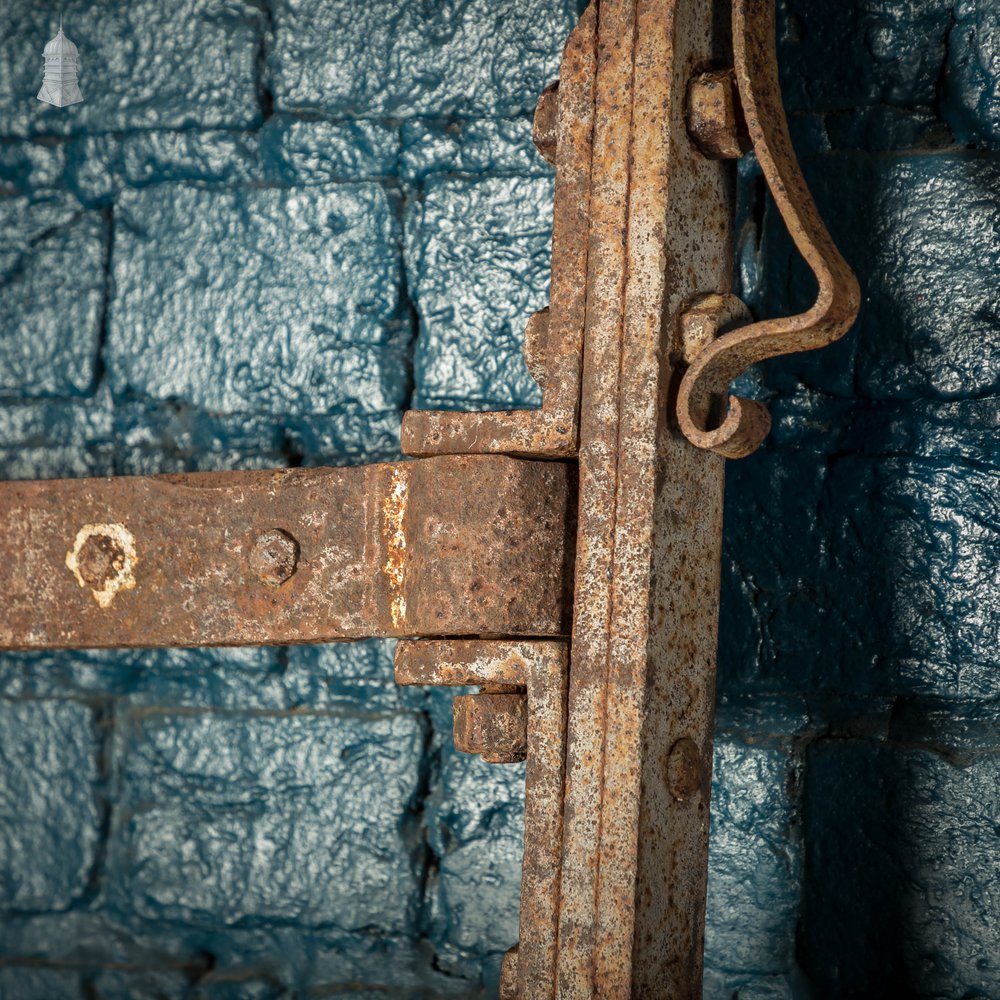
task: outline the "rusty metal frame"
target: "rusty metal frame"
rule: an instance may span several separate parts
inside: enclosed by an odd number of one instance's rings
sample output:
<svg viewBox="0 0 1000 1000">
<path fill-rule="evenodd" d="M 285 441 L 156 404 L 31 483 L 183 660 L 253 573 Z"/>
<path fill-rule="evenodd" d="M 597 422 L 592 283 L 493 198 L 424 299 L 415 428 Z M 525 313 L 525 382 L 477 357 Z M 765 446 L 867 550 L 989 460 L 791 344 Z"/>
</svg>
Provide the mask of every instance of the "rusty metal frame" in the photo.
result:
<svg viewBox="0 0 1000 1000">
<path fill-rule="evenodd" d="M 729 396 L 729 382 L 747 366 L 776 354 L 820 347 L 846 332 L 858 310 L 858 285 L 819 218 L 792 151 L 776 78 L 773 0 L 732 0 L 731 30 L 707 0 L 593 0 L 567 41 L 559 83 L 544 91 L 535 116 L 535 143 L 556 169 L 550 306 L 532 318 L 525 336 L 526 362 L 544 392 L 540 410 L 491 413 L 409 412 L 401 441 L 412 462 L 344 469 L 0 484 L 0 648 L 315 642 L 372 635 L 397 636 L 397 682 L 481 688 L 455 700 L 455 744 L 494 763 L 527 759 L 520 941 L 504 962 L 501 990 L 507 1000 L 699 996 L 701 987 L 711 771 L 724 460 L 752 453 L 770 428 L 763 405 Z M 818 280 L 817 302 L 800 316 L 754 322 L 731 290 L 731 160 L 752 148 L 793 239 Z"/>
<path fill-rule="evenodd" d="M 378 635 L 559 635 L 569 633 L 569 578 L 565 567 L 572 562 L 575 483 L 568 465 L 495 456 L 446 456 L 418 461 L 331 469 L 0 483 L 0 536 L 13 543 L 3 547 L 0 647 L 65 647 L 235 645 L 331 641 Z"/>
</svg>

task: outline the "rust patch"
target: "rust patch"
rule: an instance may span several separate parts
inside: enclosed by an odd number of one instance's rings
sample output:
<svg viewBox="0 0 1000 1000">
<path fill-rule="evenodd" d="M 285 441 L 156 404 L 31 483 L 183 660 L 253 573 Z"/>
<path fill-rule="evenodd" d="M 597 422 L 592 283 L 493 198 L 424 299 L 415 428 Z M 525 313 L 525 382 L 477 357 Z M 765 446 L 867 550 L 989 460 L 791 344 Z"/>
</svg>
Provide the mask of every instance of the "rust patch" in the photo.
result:
<svg viewBox="0 0 1000 1000">
<path fill-rule="evenodd" d="M 572 559 L 575 486 L 571 468 L 558 462 L 528 462 L 497 456 L 435 458 L 401 464 L 360 467 L 0 483 L 0 647 L 69 648 L 228 645 L 326 641 L 373 636 L 490 634 L 552 636 L 569 631 L 568 566 Z M 132 600 L 113 595 L 133 585 L 132 576 L 141 584 Z M 132 550 L 141 547 L 139 571 Z"/>
<path fill-rule="evenodd" d="M 666 779 L 669 792 L 678 802 L 683 802 L 700 790 L 704 784 L 701 755 L 695 742 L 686 736 L 675 743 L 667 757 L 666 766 Z"/>
<path fill-rule="evenodd" d="M 119 591 L 136 588 L 136 581 L 133 571 L 138 561 L 134 536 L 123 524 L 117 523 L 84 524 L 77 533 L 73 546 L 67 553 L 65 562 L 67 567 L 74 575 L 82 588 L 89 588 L 97 604 L 103 609 L 109 608 Z"/>
</svg>

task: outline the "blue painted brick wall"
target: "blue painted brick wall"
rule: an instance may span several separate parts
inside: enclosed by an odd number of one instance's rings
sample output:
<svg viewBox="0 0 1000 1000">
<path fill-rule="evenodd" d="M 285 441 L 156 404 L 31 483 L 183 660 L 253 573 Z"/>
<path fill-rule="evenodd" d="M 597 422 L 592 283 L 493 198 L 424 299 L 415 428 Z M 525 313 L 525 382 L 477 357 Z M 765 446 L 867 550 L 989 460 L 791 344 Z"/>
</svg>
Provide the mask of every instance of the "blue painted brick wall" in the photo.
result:
<svg viewBox="0 0 1000 1000">
<path fill-rule="evenodd" d="M 26 478 L 372 461 L 397 455 L 400 414 L 408 406 L 494 407 L 538 402 L 518 350 L 526 318 L 546 300 L 552 174 L 530 145 L 530 113 L 577 12 L 576 0 L 374 0 L 188 0 L 53 4 L 7 0 L 0 24 L 0 478 Z M 802 163 L 836 239 L 861 276 L 865 303 L 853 333 L 829 351 L 775 362 L 745 378 L 746 388 L 770 402 L 776 428 L 764 450 L 729 467 L 705 986 L 707 998 L 1000 997 L 1000 653 L 998 455 L 1000 344 L 1000 45 L 998 0 L 778 0 L 783 89 Z M 516 937 L 524 769 L 490 767 L 451 749 L 449 693 L 394 688 L 388 642 L 326 648 L 0 655 L 0 996 L 17 1000 L 75 998 L 466 997 L 494 995 L 502 953 Z M 804 306 L 812 289 L 750 160 L 739 174 L 738 289 L 760 317 Z M 42 50 L 61 12 L 81 51 L 84 104 L 57 110 L 36 102 Z"/>
</svg>

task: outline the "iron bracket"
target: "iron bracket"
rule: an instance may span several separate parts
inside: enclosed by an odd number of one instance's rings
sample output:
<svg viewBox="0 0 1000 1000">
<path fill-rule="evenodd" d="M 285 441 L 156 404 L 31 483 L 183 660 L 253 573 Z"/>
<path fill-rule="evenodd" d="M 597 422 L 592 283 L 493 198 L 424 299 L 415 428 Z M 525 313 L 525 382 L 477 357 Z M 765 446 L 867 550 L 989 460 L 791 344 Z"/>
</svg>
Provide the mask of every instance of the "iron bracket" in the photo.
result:
<svg viewBox="0 0 1000 1000">
<path fill-rule="evenodd" d="M 858 283 L 833 244 L 813 204 L 792 150 L 777 81 L 773 0 L 732 0 L 731 40 L 706 0 L 593 0 L 567 41 L 558 82 L 543 93 L 535 117 L 534 140 L 556 171 L 550 304 L 527 324 L 525 361 L 544 392 L 540 410 L 484 413 L 408 412 L 402 425 L 402 449 L 418 461 L 353 468 L 0 484 L 0 648 L 286 643 L 397 636 L 396 675 L 399 684 L 474 685 L 482 690 L 455 700 L 456 744 L 490 762 L 526 761 L 525 837 L 519 946 L 504 961 L 502 995 L 521 1000 L 700 996 L 701 987 L 713 729 L 724 460 L 750 454 L 768 433 L 769 417 L 761 403 L 728 395 L 730 382 L 748 366 L 779 354 L 822 347 L 847 331 L 859 307 Z M 816 304 L 799 316 L 755 321 L 732 293 L 732 159 L 754 151 L 775 204 L 818 283 Z"/>
</svg>

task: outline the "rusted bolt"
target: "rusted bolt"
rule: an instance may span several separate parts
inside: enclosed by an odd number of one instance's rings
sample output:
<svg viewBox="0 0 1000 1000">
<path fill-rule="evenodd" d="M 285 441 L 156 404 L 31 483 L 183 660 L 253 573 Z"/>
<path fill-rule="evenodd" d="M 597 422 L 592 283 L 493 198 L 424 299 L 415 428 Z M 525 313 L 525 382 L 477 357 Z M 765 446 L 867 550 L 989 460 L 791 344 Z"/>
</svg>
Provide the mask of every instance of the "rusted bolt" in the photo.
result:
<svg viewBox="0 0 1000 1000">
<path fill-rule="evenodd" d="M 681 803 L 696 793 L 702 785 L 702 766 L 701 755 L 696 744 L 692 739 L 686 737 L 677 741 L 671 749 L 666 764 L 667 787 L 673 798 Z"/>
<path fill-rule="evenodd" d="M 700 353 L 722 333 L 752 322 L 752 315 L 744 303 L 736 296 L 729 293 L 722 294 L 710 293 L 699 297 L 684 311 L 680 318 L 681 354 L 683 361 L 687 364 L 693 363 Z"/>
<path fill-rule="evenodd" d="M 702 73 L 691 80 L 688 87 L 686 118 L 687 130 L 694 143 L 705 156 L 714 159 L 737 159 L 750 149 L 751 144 L 739 99 L 733 69 Z"/>
<path fill-rule="evenodd" d="M 299 556 L 299 544 L 291 534 L 281 529 L 272 529 L 258 536 L 250 553 L 249 564 L 251 569 L 263 583 L 273 587 L 278 587 L 292 577 L 297 568 Z"/>
<path fill-rule="evenodd" d="M 527 699 L 525 694 L 516 693 L 482 693 L 455 697 L 453 705 L 454 739 L 456 748 L 462 752 L 479 754 L 487 763 L 513 763 L 525 760 L 527 752 Z"/>
<path fill-rule="evenodd" d="M 537 102 L 533 123 L 533 142 L 544 159 L 553 166 L 556 162 L 558 115 L 559 106 L 558 91 L 559 81 L 555 80 L 544 89 Z"/>
</svg>

